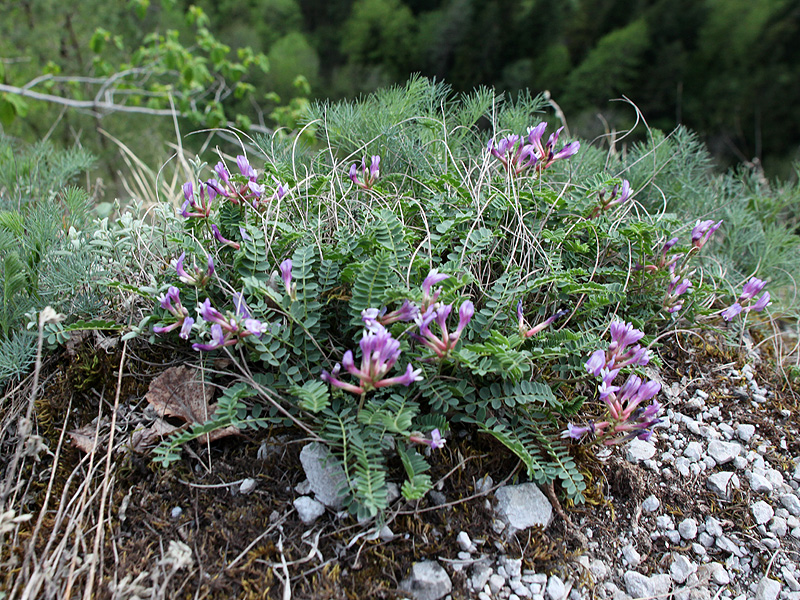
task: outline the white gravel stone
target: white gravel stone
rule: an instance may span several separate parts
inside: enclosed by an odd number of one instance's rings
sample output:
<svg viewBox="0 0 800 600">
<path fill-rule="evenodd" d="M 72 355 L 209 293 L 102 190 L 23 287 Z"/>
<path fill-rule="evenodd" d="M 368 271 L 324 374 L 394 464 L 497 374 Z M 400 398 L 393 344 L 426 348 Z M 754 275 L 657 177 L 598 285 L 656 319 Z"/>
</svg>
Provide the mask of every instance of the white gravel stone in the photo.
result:
<svg viewBox="0 0 800 600">
<path fill-rule="evenodd" d="M 648 577 L 635 571 L 630 570 L 624 573 L 623 578 L 627 593 L 634 598 L 640 598 L 653 597 L 667 594 L 672 586 L 672 579 L 669 575 L 663 574 L 655 575 Z"/>
<path fill-rule="evenodd" d="M 749 442 L 752 438 L 755 432 L 755 426 L 751 424 L 739 424 L 736 428 L 736 434 L 739 439 L 745 442 Z"/>
<path fill-rule="evenodd" d="M 656 518 L 656 525 L 659 529 L 664 530 L 669 530 L 674 528 L 674 521 L 670 515 L 661 515 Z"/>
<path fill-rule="evenodd" d="M 707 482 L 707 488 L 721 498 L 726 499 L 730 499 L 730 489 L 736 487 L 734 480 L 735 474 L 729 471 L 720 471 L 709 476 Z"/>
<path fill-rule="evenodd" d="M 697 564 L 691 561 L 683 555 L 675 554 L 670 567 L 670 576 L 676 583 L 683 584 L 689 577 L 689 576 L 697 571 Z"/>
<path fill-rule="evenodd" d="M 635 438 L 626 447 L 626 458 L 629 462 L 636 463 L 652 459 L 656 452 L 655 446 L 653 443 Z"/>
<path fill-rule="evenodd" d="M 696 538 L 698 531 L 697 522 L 692 518 L 687 518 L 680 522 L 678 526 L 678 532 L 682 538 L 688 540 L 692 540 Z"/>
<path fill-rule="evenodd" d="M 308 496 L 301 496 L 293 501 L 293 505 L 297 511 L 299 517 L 304 524 L 311 524 L 325 512 L 325 506 L 320 502 Z"/>
<path fill-rule="evenodd" d="M 245 478 L 241 483 L 239 489 L 239 493 L 245 495 L 252 493 L 255 489 L 257 485 L 256 480 L 252 478 Z"/>
<path fill-rule="evenodd" d="M 781 503 L 792 515 L 796 517 L 800 516 L 800 500 L 796 495 L 792 494 L 785 494 L 780 497 Z"/>
<path fill-rule="evenodd" d="M 505 585 L 506 579 L 497 573 L 493 573 L 489 578 L 488 583 L 491 590 L 493 594 L 498 593 Z"/>
<path fill-rule="evenodd" d="M 763 475 L 753 471 L 747 473 L 751 491 L 758 493 L 765 493 L 770 494 L 773 490 L 773 484 Z"/>
<path fill-rule="evenodd" d="M 548 579 L 546 590 L 547 597 L 551 600 L 564 600 L 566 597 L 568 592 L 564 582 L 556 575 L 552 575 Z"/>
<path fill-rule="evenodd" d="M 504 486 L 496 490 L 495 494 L 497 501 L 496 509 L 501 518 L 516 530 L 523 530 L 533 526 L 540 525 L 545 528 L 549 525 L 552 519 L 552 507 L 549 501 L 536 484 L 532 483 L 524 483 L 519 485 L 509 486 Z"/>
<path fill-rule="evenodd" d="M 507 577 L 513 579 L 521 577 L 522 559 L 516 559 L 503 556 L 499 558 L 498 562 L 501 567 L 505 570 Z"/>
<path fill-rule="evenodd" d="M 487 583 L 492 573 L 492 568 L 487 565 L 480 563 L 478 563 L 473 566 L 472 575 L 469 580 L 471 588 L 474 590 L 481 590 Z"/>
<path fill-rule="evenodd" d="M 681 456 L 675 459 L 674 465 L 682 477 L 687 478 L 691 475 L 691 472 L 689 459 L 684 456 Z"/>
<path fill-rule="evenodd" d="M 788 568 L 784 567 L 781 572 L 782 577 L 784 581 L 787 585 L 792 591 L 800 591 L 800 583 L 793 574 Z"/>
<path fill-rule="evenodd" d="M 730 576 L 725 568 L 721 563 L 716 562 L 712 562 L 707 565 L 711 580 L 718 585 L 724 586 L 729 584 L 731 580 Z"/>
<path fill-rule="evenodd" d="M 756 524 L 760 525 L 768 523 L 774 517 L 774 510 L 769 504 L 763 501 L 758 501 L 751 506 L 751 510 Z"/>
<path fill-rule="evenodd" d="M 775 489 L 780 489 L 785 483 L 782 473 L 775 469 L 769 468 L 765 470 L 765 476 L 772 484 Z"/>
<path fill-rule="evenodd" d="M 465 531 L 460 531 L 456 539 L 458 546 L 465 552 L 471 552 L 474 550 L 474 546 L 469 536 Z"/>
<path fill-rule="evenodd" d="M 415 600 L 439 600 L 452 591 L 452 582 L 444 569 L 436 561 L 424 561 L 413 564 L 410 575 L 400 583 L 400 589 L 412 595 Z"/>
<path fill-rule="evenodd" d="M 736 443 L 714 440 L 708 443 L 707 452 L 715 461 L 719 465 L 727 464 L 740 454 L 742 449 L 740 445 Z"/>
<path fill-rule="evenodd" d="M 755 600 L 776 600 L 780 594 L 782 585 L 777 581 L 764 576 L 758 583 L 755 593 Z"/>
<path fill-rule="evenodd" d="M 712 536 L 721 536 L 723 532 L 721 524 L 716 518 L 710 516 L 706 518 L 705 525 L 705 532 Z"/>
<path fill-rule="evenodd" d="M 641 561 L 641 556 L 636 549 L 631 543 L 622 548 L 621 552 L 623 559 L 627 562 L 628 566 L 634 567 L 638 565 Z"/>
<path fill-rule="evenodd" d="M 304 471 L 317 500 L 330 507 L 337 509 L 342 508 L 344 498 L 338 494 L 345 480 L 345 474 L 341 466 L 331 459 L 328 449 L 322 445 L 315 442 L 305 445 L 300 453 L 300 458 Z"/>
<path fill-rule="evenodd" d="M 642 510 L 647 513 L 652 513 L 658 510 L 661 504 L 659 499 L 654 495 L 649 495 L 642 503 Z"/>
<path fill-rule="evenodd" d="M 769 526 L 769 531 L 773 533 L 779 537 L 784 537 L 788 532 L 788 527 L 785 518 L 774 516 Z"/>
<path fill-rule="evenodd" d="M 695 441 L 691 441 L 686 447 L 683 452 L 683 454 L 689 461 L 693 462 L 697 462 L 702 458 L 703 454 L 703 443 Z"/>
</svg>

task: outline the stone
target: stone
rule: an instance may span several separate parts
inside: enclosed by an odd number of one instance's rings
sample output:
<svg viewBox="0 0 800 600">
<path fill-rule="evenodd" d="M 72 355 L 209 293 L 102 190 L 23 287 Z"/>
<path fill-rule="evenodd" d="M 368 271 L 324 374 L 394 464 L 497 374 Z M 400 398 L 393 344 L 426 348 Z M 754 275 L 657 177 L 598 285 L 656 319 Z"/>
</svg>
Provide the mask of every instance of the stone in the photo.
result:
<svg viewBox="0 0 800 600">
<path fill-rule="evenodd" d="M 778 581 L 769 578 L 765 576 L 759 582 L 756 588 L 755 595 L 755 600 L 776 600 L 780 594 L 782 586 Z"/>
<path fill-rule="evenodd" d="M 491 489 L 494 484 L 493 479 L 487 474 L 480 479 L 476 481 L 475 486 L 475 494 L 481 494 L 488 493 Z"/>
<path fill-rule="evenodd" d="M 693 441 L 688 443 L 682 455 L 692 462 L 696 462 L 700 460 L 703 454 L 703 445 L 701 442 Z"/>
<path fill-rule="evenodd" d="M 551 600 L 565 600 L 567 593 L 567 589 L 563 581 L 557 575 L 553 575 L 548 578 L 546 589 L 547 597 Z"/>
<path fill-rule="evenodd" d="M 780 497 L 781 503 L 792 515 L 796 517 L 800 516 L 800 500 L 796 495 L 792 494 L 785 494 Z"/>
<path fill-rule="evenodd" d="M 773 533 L 779 537 L 783 537 L 787 534 L 788 530 L 786 519 L 781 517 L 775 516 L 769 526 L 769 531 Z"/>
<path fill-rule="evenodd" d="M 689 576 L 697 571 L 697 565 L 682 555 L 678 554 L 674 554 L 670 569 L 670 575 L 673 581 L 680 584 L 684 583 L 689 577 Z"/>
<path fill-rule="evenodd" d="M 516 485 L 499 487 L 495 493 L 497 501 L 496 509 L 499 516 L 511 527 L 515 530 L 523 530 L 540 524 L 545 529 L 552 520 L 552 506 L 546 497 L 535 483 L 524 483 Z"/>
<path fill-rule="evenodd" d="M 493 573 L 489 578 L 488 584 L 493 594 L 497 594 L 505 585 L 506 579 L 498 573 Z"/>
<path fill-rule="evenodd" d="M 241 483 L 239 489 L 239 493 L 245 495 L 252 493 L 255 489 L 257 485 L 255 479 L 251 478 L 245 478 Z"/>
<path fill-rule="evenodd" d="M 642 503 L 642 508 L 644 512 L 648 513 L 652 513 L 658 510 L 661 504 L 659 499 L 654 495 L 649 495 Z"/>
<path fill-rule="evenodd" d="M 632 544 L 629 544 L 623 547 L 621 551 L 623 559 L 627 562 L 628 566 L 632 566 L 633 567 L 638 566 L 641 561 L 641 557 L 637 550 Z"/>
<path fill-rule="evenodd" d="M 773 488 L 772 484 L 764 475 L 751 471 L 748 475 L 751 491 L 758 493 L 766 493 L 768 494 L 772 492 Z"/>
<path fill-rule="evenodd" d="M 715 461 L 719 465 L 727 464 L 735 459 L 741 452 L 741 446 L 736 443 L 714 440 L 708 443 L 707 452 Z"/>
<path fill-rule="evenodd" d="M 647 598 L 657 596 L 668 593 L 672 582 L 670 575 L 656 575 L 648 577 L 635 571 L 629 570 L 624 573 L 623 580 L 627 593 L 634 598 Z"/>
<path fill-rule="evenodd" d="M 339 491 L 345 483 L 345 474 L 341 466 L 333 461 L 327 448 L 320 444 L 313 442 L 303 447 L 300 453 L 300 459 L 311 488 L 317 500 L 325 505 L 338 510 L 342 508 L 344 497 L 339 495 Z"/>
<path fill-rule="evenodd" d="M 387 542 L 391 541 L 396 537 L 392 530 L 386 525 L 385 525 L 380 529 L 378 537 L 383 541 Z"/>
<path fill-rule="evenodd" d="M 635 438 L 626 447 L 626 458 L 629 462 L 636 463 L 650 459 L 655 455 L 656 451 L 655 445 L 653 443 Z"/>
<path fill-rule="evenodd" d="M 400 583 L 400 589 L 412 595 L 415 600 L 439 600 L 452 591 L 452 582 L 444 569 L 436 561 L 423 561 L 413 564 L 410 575 Z"/>
<path fill-rule="evenodd" d="M 589 564 L 589 570 L 596 581 L 602 581 L 608 578 L 609 574 L 608 572 L 608 568 L 604 562 L 598 559 L 594 559 Z"/>
<path fill-rule="evenodd" d="M 739 424 L 736 428 L 736 434 L 739 439 L 745 442 L 749 442 L 753 436 L 755 432 L 755 426 L 751 424 Z"/>
<path fill-rule="evenodd" d="M 293 505 L 297 511 L 299 517 L 304 524 L 311 524 L 325 512 L 325 506 L 320 502 L 308 496 L 301 496 L 293 501 Z"/>
<path fill-rule="evenodd" d="M 772 468 L 765 469 L 765 476 L 770 482 L 774 488 L 779 489 L 783 486 L 785 482 L 783 476 L 781 472 L 777 470 Z"/>
<path fill-rule="evenodd" d="M 712 562 L 705 566 L 707 567 L 711 580 L 718 585 L 722 586 L 730 584 L 731 579 L 726 569 L 721 563 L 716 562 Z"/>
<path fill-rule="evenodd" d="M 471 588 L 475 591 L 483 589 L 492 573 L 492 569 L 487 565 L 481 563 L 477 563 L 473 566 L 472 575 L 469 580 Z"/>
<path fill-rule="evenodd" d="M 729 486 L 731 485 L 734 474 L 728 471 L 720 471 L 709 476 L 707 480 L 707 486 L 709 490 L 721 498 L 726 500 L 730 498 Z"/>
<path fill-rule="evenodd" d="M 178 518 L 182 515 L 183 511 L 183 510 L 180 506 L 176 506 L 172 508 L 171 512 L 171 516 L 174 520 Z"/>
<path fill-rule="evenodd" d="M 462 550 L 466 552 L 470 552 L 474 551 L 474 546 L 469 536 L 465 531 L 460 531 L 456 539 L 457 543 Z"/>
<path fill-rule="evenodd" d="M 763 501 L 758 501 L 751 506 L 751 512 L 757 525 L 766 524 L 774 517 L 774 509 L 767 503 Z"/>
<path fill-rule="evenodd" d="M 691 518 L 687 518 L 680 522 L 678 526 L 678 530 L 682 538 L 686 540 L 692 540 L 697 536 L 698 530 L 697 524 L 695 520 Z"/>
<path fill-rule="evenodd" d="M 674 525 L 674 521 L 670 515 L 662 515 L 656 518 L 656 525 L 659 529 L 664 530 L 668 530 L 673 529 Z"/>
<path fill-rule="evenodd" d="M 522 559 L 516 559 L 503 556 L 498 559 L 499 566 L 503 568 L 510 579 L 521 578 L 522 563 Z"/>
</svg>

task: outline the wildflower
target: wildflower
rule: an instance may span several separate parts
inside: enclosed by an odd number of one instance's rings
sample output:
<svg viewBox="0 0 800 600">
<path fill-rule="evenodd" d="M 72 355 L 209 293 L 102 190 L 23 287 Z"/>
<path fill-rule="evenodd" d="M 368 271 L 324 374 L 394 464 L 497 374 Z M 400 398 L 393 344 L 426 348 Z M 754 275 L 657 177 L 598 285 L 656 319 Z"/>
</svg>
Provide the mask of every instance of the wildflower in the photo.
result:
<svg viewBox="0 0 800 600">
<path fill-rule="evenodd" d="M 752 276 L 744 285 L 737 302 L 727 308 L 719 312 L 725 321 L 730 321 L 742 312 L 748 312 L 752 311 L 759 312 L 771 304 L 770 299 L 770 293 L 766 290 L 752 305 L 751 302 L 766 286 L 766 282 Z"/>
<path fill-rule="evenodd" d="M 517 307 L 517 311 L 518 327 L 521 337 L 528 338 L 532 337 L 547 327 L 555 321 L 570 313 L 568 310 L 559 310 L 544 321 L 532 328 L 528 329 L 528 325 L 524 318 L 522 307 L 522 300 L 519 300 Z"/>
<path fill-rule="evenodd" d="M 248 161 L 246 157 L 242 155 L 238 155 L 236 158 L 237 164 L 241 174 L 246 177 L 251 181 L 255 181 L 257 176 L 255 171 Z"/>
<path fill-rule="evenodd" d="M 215 165 L 214 170 L 218 177 L 220 181 L 227 185 L 230 180 L 228 171 L 225 165 L 221 160 Z M 214 181 L 218 184 L 217 180 L 209 180 Z"/>
<path fill-rule="evenodd" d="M 580 143 L 576 141 L 566 145 L 558 152 L 554 154 L 554 149 L 557 143 L 559 135 L 564 128 L 563 126 L 554 133 L 549 136 L 547 144 L 543 145 L 541 140 L 547 124 L 543 122 L 535 127 L 528 129 L 528 138 L 530 143 L 535 149 L 538 159 L 537 170 L 542 171 L 552 165 L 555 161 L 567 158 L 572 156 L 578 152 L 580 148 Z"/>
<path fill-rule="evenodd" d="M 622 204 L 629 200 L 633 193 L 628 180 L 623 180 L 621 186 L 615 185 L 612 189 L 607 199 L 605 189 L 598 193 L 599 204 L 595 207 L 589 217 L 594 218 L 598 216 L 603 212 Z"/>
<path fill-rule="evenodd" d="M 446 439 L 442 437 L 438 428 L 432 430 L 430 433 L 430 439 L 427 439 L 418 434 L 413 434 L 408 437 L 409 441 L 413 443 L 424 444 L 429 446 L 433 449 L 439 449 L 443 448 L 446 442 Z"/>
<path fill-rule="evenodd" d="M 712 220 L 708 220 L 702 221 L 698 220 L 695 226 L 692 230 L 692 246 L 699 249 L 705 245 L 713 234 L 721 225 L 723 221 L 721 220 L 716 223 Z"/>
<path fill-rule="evenodd" d="M 447 319 L 452 311 L 452 305 L 430 306 L 425 312 L 418 315 L 415 320 L 419 328 L 419 334 L 411 334 L 434 353 L 439 358 L 444 358 L 454 348 L 466 326 L 474 315 L 474 305 L 470 300 L 466 300 L 459 309 L 459 322 L 455 331 L 450 333 L 447 326 Z M 435 321 L 441 333 L 441 338 L 437 336 L 430 330 L 430 325 Z"/>
<path fill-rule="evenodd" d="M 361 315 L 367 329 L 373 329 L 376 325 L 381 326 L 386 326 L 399 321 L 404 322 L 413 321 L 420 312 L 418 307 L 412 302 L 405 299 L 400 308 L 387 314 L 386 306 L 380 309 L 374 308 L 363 309 Z"/>
<path fill-rule="evenodd" d="M 494 140 L 490 140 L 487 146 L 487 150 L 501 162 L 508 170 L 512 174 L 517 175 L 534 166 L 538 159 L 534 151 L 534 147 L 529 144 L 522 144 L 520 136 L 512 134 L 503 138 L 495 145 Z"/>
<path fill-rule="evenodd" d="M 187 254 L 183 252 L 176 262 L 176 272 L 180 281 L 187 284 L 202 287 L 206 285 L 214 273 L 214 262 L 210 254 L 207 258 L 207 267 L 206 271 L 201 271 L 194 263 L 192 268 L 194 273 L 190 274 L 184 269 L 183 265 Z"/>
<path fill-rule="evenodd" d="M 266 330 L 268 326 L 257 319 L 253 319 L 241 293 L 233 293 L 235 312 L 223 314 L 212 306 L 208 298 L 197 307 L 199 315 L 204 322 L 211 324 L 211 342 L 206 344 L 196 343 L 191 347 L 196 350 L 210 351 L 225 346 L 234 345 L 249 335 L 260 337 Z"/>
<path fill-rule="evenodd" d="M 178 287 L 170 286 L 166 294 L 159 297 L 161 307 L 166 310 L 177 319 L 175 322 L 166 326 L 155 326 L 152 330 L 156 333 L 167 333 L 181 326 L 180 337 L 187 339 L 195 320 L 188 316 L 188 310 L 181 304 Z"/>
<path fill-rule="evenodd" d="M 690 280 L 686 279 L 679 283 L 680 279 L 680 276 L 674 276 L 671 280 L 668 286 L 663 303 L 664 306 L 670 314 L 680 311 L 683 306 L 684 299 L 680 297 L 693 287 Z"/>
<path fill-rule="evenodd" d="M 216 223 L 211 225 L 212 232 L 215 238 L 216 239 L 223 244 L 231 247 L 236 250 L 240 250 L 240 244 L 231 240 L 229 240 L 223 237 Z"/>
<path fill-rule="evenodd" d="M 366 164 L 366 158 L 362 159 L 361 168 L 361 177 L 359 177 L 359 171 L 357 163 L 354 163 L 349 170 L 349 176 L 353 183 L 363 189 L 371 189 L 380 176 L 380 156 L 375 155 L 371 157 L 371 163 L 369 169 Z"/>
<path fill-rule="evenodd" d="M 211 214 L 212 203 L 216 196 L 216 190 L 206 184 L 200 183 L 198 187 L 198 194 L 195 195 L 193 186 L 191 182 L 185 182 L 182 187 L 185 200 L 181 208 L 180 214 L 185 218 L 206 218 Z"/>
<path fill-rule="evenodd" d="M 344 354 L 341 365 L 337 364 L 331 373 L 323 370 L 322 378 L 325 382 L 355 394 L 363 394 L 371 390 L 392 385 L 403 385 L 407 386 L 414 382 L 422 380 L 421 369 L 413 369 L 409 363 L 403 375 L 390 378 L 385 378 L 400 357 L 400 342 L 392 337 L 390 333 L 380 325 L 376 330 L 366 331 L 359 344 L 362 356 L 360 367 L 356 367 L 352 350 L 349 350 Z M 355 385 L 342 381 L 338 376 L 342 365 L 348 373 L 359 379 L 359 385 Z"/>
<path fill-rule="evenodd" d="M 279 266 L 286 293 L 292 300 L 296 300 L 296 283 L 292 283 L 292 263 L 291 259 L 285 259 Z"/>
<path fill-rule="evenodd" d="M 448 274 L 440 274 L 437 269 L 432 269 L 424 280 L 422 284 L 423 297 L 421 310 L 425 310 L 436 302 L 442 290 L 440 286 L 437 290 L 432 291 L 433 286 L 450 277 Z"/>
</svg>

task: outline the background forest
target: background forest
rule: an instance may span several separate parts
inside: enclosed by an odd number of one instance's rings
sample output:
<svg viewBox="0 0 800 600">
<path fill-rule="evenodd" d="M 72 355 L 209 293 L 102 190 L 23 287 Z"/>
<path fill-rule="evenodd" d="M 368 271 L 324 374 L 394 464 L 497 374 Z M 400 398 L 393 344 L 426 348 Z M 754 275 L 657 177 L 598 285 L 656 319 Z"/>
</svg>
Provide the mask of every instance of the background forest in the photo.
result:
<svg viewBox="0 0 800 600">
<path fill-rule="evenodd" d="M 191 39 L 201 13 L 204 26 L 233 52 L 247 47 L 269 59 L 247 74 L 245 85 L 205 110 L 217 119 L 198 119 L 183 128 L 185 133 L 200 124 L 215 125 L 240 114 L 239 124 L 295 126 L 304 100 L 285 107 L 294 98 L 351 98 L 393 83 L 404 83 L 412 72 L 445 81 L 460 93 L 485 84 L 514 95 L 527 88 L 532 94 L 547 90 L 568 117 L 571 133 L 588 139 L 632 126 L 638 115 L 629 104 L 611 101 L 626 96 L 652 127 L 671 132 L 679 123 L 699 132 L 720 166 L 760 161 L 768 176 L 791 177 L 800 137 L 800 4 L 795 0 L 275 0 L 199 0 L 194 8 L 188 0 L 151 3 L 147 1 L 62 3 L 51 0 L 0 1 L 0 83 L 21 87 L 43 73 L 79 79 L 47 82 L 49 94 L 84 98 L 89 78 L 105 76 L 129 62 L 133 48 L 169 47 L 168 29 L 190 52 L 198 46 L 213 55 L 201 37 Z M 136 154 L 156 166 L 161 158 L 156 141 L 176 139 L 171 120 L 117 115 L 102 121 L 43 103 L 23 102 L 12 94 L 1 93 L 0 116 L 6 133 L 30 142 L 48 136 L 68 146 L 80 141 L 102 156 L 110 148 L 106 137 L 93 134 L 99 127 L 131 145 Z M 204 85 L 191 65 L 181 71 L 191 85 Z"/>
</svg>

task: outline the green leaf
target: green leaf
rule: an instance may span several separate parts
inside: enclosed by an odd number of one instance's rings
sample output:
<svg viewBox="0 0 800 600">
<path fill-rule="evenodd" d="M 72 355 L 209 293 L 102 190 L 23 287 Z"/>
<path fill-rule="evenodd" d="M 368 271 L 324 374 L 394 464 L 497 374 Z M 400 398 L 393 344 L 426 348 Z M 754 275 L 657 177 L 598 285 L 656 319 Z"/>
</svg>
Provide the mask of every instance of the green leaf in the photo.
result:
<svg viewBox="0 0 800 600">
<path fill-rule="evenodd" d="M 381 252 L 366 262 L 359 272 L 354 283 L 352 297 L 350 303 L 351 313 L 355 319 L 360 320 L 362 310 L 372 307 L 378 308 L 382 305 L 384 294 L 389 287 L 391 271 L 392 255 L 387 252 Z"/>
</svg>

